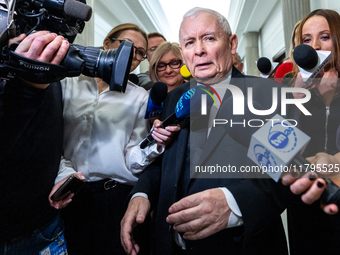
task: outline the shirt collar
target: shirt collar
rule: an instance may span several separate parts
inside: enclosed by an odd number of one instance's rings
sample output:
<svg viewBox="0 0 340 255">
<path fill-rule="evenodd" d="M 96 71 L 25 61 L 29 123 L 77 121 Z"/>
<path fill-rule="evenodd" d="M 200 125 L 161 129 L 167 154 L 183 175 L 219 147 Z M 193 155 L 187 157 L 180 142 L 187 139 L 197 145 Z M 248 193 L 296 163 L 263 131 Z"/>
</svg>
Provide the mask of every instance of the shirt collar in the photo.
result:
<svg viewBox="0 0 340 255">
<path fill-rule="evenodd" d="M 232 71 L 232 69 L 230 69 L 230 70 L 225 76 L 220 79 L 218 83 L 213 84 L 210 86 L 214 86 L 218 84 L 229 84 L 231 79 Z M 198 83 L 198 85 L 203 85 L 200 83 Z"/>
</svg>

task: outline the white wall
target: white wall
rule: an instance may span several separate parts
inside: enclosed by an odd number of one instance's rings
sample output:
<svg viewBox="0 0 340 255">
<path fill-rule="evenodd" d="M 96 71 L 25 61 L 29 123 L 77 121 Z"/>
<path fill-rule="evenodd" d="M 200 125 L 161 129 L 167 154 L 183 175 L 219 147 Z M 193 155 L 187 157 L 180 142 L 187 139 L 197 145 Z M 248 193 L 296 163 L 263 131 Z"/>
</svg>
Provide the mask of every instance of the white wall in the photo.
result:
<svg viewBox="0 0 340 255">
<path fill-rule="evenodd" d="M 260 31 L 259 40 L 259 57 L 266 57 L 272 60 L 272 57 L 282 50 L 285 47 L 284 42 L 283 21 L 282 12 L 282 5 L 280 0 L 273 9 Z"/>
<path fill-rule="evenodd" d="M 310 4 L 311 10 L 320 9 L 331 9 L 336 11 L 340 13 L 340 1 L 338 0 L 310 0 Z"/>
</svg>

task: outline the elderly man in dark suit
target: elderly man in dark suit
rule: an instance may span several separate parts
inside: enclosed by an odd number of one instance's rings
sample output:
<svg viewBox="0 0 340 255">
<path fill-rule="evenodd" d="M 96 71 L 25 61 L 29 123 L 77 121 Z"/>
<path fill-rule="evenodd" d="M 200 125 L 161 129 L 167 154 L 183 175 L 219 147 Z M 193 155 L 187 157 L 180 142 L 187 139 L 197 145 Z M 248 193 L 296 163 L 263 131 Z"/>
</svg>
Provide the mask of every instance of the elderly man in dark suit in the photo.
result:
<svg viewBox="0 0 340 255">
<path fill-rule="evenodd" d="M 287 254 L 287 246 L 280 216 L 290 199 L 288 189 L 270 179 L 252 179 L 243 174 L 235 178 L 190 178 L 190 165 L 198 163 L 203 166 L 222 165 L 230 165 L 238 169 L 242 166 L 254 164 L 247 158 L 247 148 L 231 137 L 222 125 L 210 128 L 207 141 L 203 143 L 207 134 L 202 135 L 192 122 L 183 125 L 178 135 L 167 148 L 162 158 L 146 169 L 131 193 L 132 197 L 122 223 L 121 240 L 127 254 L 135 254 L 140 250 L 133 238 L 133 229 L 137 224 L 141 224 L 151 209 L 156 208 L 156 216 L 155 254 Z M 247 78 L 233 67 L 232 56 L 236 53 L 237 43 L 237 36 L 231 33 L 227 20 L 217 12 L 208 9 L 194 8 L 185 14 L 180 29 L 180 45 L 184 61 L 197 83 L 214 86 L 221 83 L 234 85 L 241 89 L 247 100 L 247 87 L 253 87 L 253 101 L 258 101 L 266 110 L 272 107 L 272 88 L 281 86 L 272 81 L 259 78 Z M 170 92 L 164 103 L 164 117 L 174 112 L 177 101 L 193 84 L 187 83 Z M 223 104 L 231 95 L 230 91 L 226 91 L 223 98 L 222 105 L 216 115 L 216 119 L 223 119 L 228 110 Z M 293 108 L 286 112 L 290 119 L 296 112 Z"/>
</svg>

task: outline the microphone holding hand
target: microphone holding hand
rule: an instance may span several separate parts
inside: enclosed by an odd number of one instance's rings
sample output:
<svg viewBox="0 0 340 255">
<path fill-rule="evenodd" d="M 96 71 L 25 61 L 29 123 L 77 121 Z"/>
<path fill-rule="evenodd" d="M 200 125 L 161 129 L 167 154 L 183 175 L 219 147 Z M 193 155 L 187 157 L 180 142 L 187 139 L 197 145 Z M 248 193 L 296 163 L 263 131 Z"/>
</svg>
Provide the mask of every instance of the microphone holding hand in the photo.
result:
<svg viewBox="0 0 340 255">
<path fill-rule="evenodd" d="M 262 170 L 268 174 L 273 180 L 278 181 L 282 174 L 295 168 L 304 174 L 310 171 L 317 171 L 317 168 L 299 154 L 307 145 L 310 139 L 310 137 L 305 134 L 300 130 L 288 122 L 284 120 L 281 116 L 277 114 L 262 127 L 252 135 L 247 155 L 255 163 L 260 166 Z M 340 192 L 339 187 L 328 178 L 324 178 L 326 183 L 326 187 L 321 197 L 321 201 L 325 204 L 336 203 L 340 203 Z"/>
<path fill-rule="evenodd" d="M 202 85 L 197 85 L 184 93 L 178 101 L 175 108 L 175 112 L 166 118 L 162 123 L 160 127 L 164 128 L 170 125 L 175 125 L 185 120 L 191 120 L 200 116 L 201 110 L 201 98 L 202 94 L 206 94 L 206 91 L 210 89 Z M 142 149 L 146 148 L 147 146 L 151 145 L 156 142 L 152 136 L 153 130 L 151 130 L 145 139 L 141 142 L 140 147 Z M 212 106 L 213 101 L 212 97 L 207 97 L 207 104 Z"/>
<path fill-rule="evenodd" d="M 230 125 L 224 125 L 230 137 L 247 148 L 248 152 L 247 156 L 255 163 L 276 182 L 281 178 L 283 173 L 290 172 L 287 170 L 294 170 L 293 166 L 303 174 L 312 171 L 316 171 L 312 164 L 300 155 L 309 142 L 310 137 L 305 134 L 286 120 L 277 114 L 260 128 L 247 125 L 243 127 Z M 339 187 L 328 178 L 324 178 L 326 186 L 321 198 L 322 202 L 326 204 L 335 203 L 340 203 L 340 192 Z M 256 119 L 265 123 L 270 117 L 267 115 L 255 115 L 248 110 L 242 115 L 233 115 L 231 110 L 227 113 L 227 119 L 232 119 L 236 123 L 241 123 L 249 120 Z M 226 109 L 233 109 L 233 101 L 230 97 L 223 106 Z M 255 108 L 260 111 L 264 110 L 263 106 L 257 102 L 253 102 Z"/>
</svg>

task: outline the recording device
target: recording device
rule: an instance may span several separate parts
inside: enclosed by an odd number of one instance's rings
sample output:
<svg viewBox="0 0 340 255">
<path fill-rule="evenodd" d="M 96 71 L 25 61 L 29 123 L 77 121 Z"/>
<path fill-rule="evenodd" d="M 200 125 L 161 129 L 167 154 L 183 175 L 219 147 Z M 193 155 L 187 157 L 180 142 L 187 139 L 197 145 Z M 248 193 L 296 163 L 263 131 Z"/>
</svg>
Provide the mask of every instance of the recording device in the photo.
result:
<svg viewBox="0 0 340 255">
<path fill-rule="evenodd" d="M 294 60 L 298 66 L 303 80 L 307 85 L 311 84 L 313 80 L 319 73 L 329 62 L 332 58 L 331 51 L 315 51 L 313 47 L 305 44 L 301 44 L 296 47 L 293 51 L 293 56 Z"/>
<path fill-rule="evenodd" d="M 81 188 L 85 185 L 85 182 L 80 180 L 73 175 L 71 175 L 58 189 L 51 197 L 51 200 L 56 202 L 62 200 L 66 199 L 71 193 L 77 194 Z"/>
<path fill-rule="evenodd" d="M 282 173 L 289 171 L 289 165 L 292 165 L 303 174 L 307 173 L 310 169 L 310 163 L 304 158 L 300 154 L 308 144 L 310 137 L 281 117 L 277 113 L 274 117 L 252 135 L 247 156 L 272 178 L 273 180 L 278 181 Z M 326 204 L 340 202 L 340 191 L 337 185 L 330 180 L 326 178 L 325 179 L 327 185 L 322 195 L 321 200 Z"/>
<path fill-rule="evenodd" d="M 163 101 L 164 101 L 167 95 L 167 86 L 165 83 L 161 82 L 156 82 L 153 86 L 150 91 L 149 96 L 146 112 L 144 118 L 147 119 L 151 118 L 156 117 L 162 114 L 163 105 Z"/>
<path fill-rule="evenodd" d="M 276 69 L 277 68 L 279 63 L 277 62 L 271 62 L 268 58 L 264 57 L 260 57 L 256 63 L 257 67 L 260 72 L 261 77 L 264 78 L 268 78 Z"/>
<path fill-rule="evenodd" d="M 74 45 L 70 44 L 69 50 L 67 54 L 60 65 L 54 65 L 29 59 L 19 55 L 14 52 L 17 44 L 12 44 L 9 48 L 7 45 L 9 39 L 22 33 L 30 34 L 35 31 L 46 30 L 56 33 L 63 36 L 72 42 L 77 34 L 82 32 L 85 25 L 84 21 L 88 21 L 92 14 L 92 8 L 86 5 L 84 0 L 80 2 L 75 0 L 11 0 L 3 2 L 0 11 L 0 28 L 5 30 L 0 31 L 0 45 L 2 49 L 0 57 L 0 75 L 3 80 L 7 80 L 17 75 L 26 80 L 31 82 L 44 84 L 60 80 L 66 77 L 73 77 L 82 74 L 92 77 L 98 77 L 102 79 L 110 85 L 110 90 L 125 92 L 127 82 L 132 60 L 133 52 L 133 43 L 125 41 L 120 44 L 119 48 L 107 51 L 94 47 L 86 47 L 79 45 Z"/>
<path fill-rule="evenodd" d="M 184 93 L 178 101 L 175 108 L 175 112 L 166 118 L 162 123 L 160 127 L 164 128 L 170 125 L 175 125 L 185 120 L 192 120 L 200 116 L 201 112 L 201 98 L 203 94 L 206 94 L 209 89 L 202 85 L 197 85 Z M 156 142 L 152 136 L 152 131 L 150 131 L 146 138 L 141 142 L 140 148 L 143 149 L 150 145 Z M 207 97 L 207 105 L 212 105 L 213 101 L 212 97 Z M 211 91 L 208 92 L 211 93 Z"/>
</svg>

